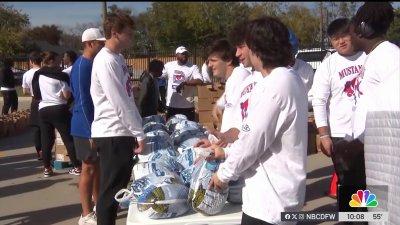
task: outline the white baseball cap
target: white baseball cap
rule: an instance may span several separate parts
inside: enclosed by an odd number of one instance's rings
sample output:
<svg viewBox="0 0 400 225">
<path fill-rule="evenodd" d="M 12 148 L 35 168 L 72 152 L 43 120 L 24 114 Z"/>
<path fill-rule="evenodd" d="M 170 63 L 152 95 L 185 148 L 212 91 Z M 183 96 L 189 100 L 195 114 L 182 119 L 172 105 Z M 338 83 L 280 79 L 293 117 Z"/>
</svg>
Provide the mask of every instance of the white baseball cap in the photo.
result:
<svg viewBox="0 0 400 225">
<path fill-rule="evenodd" d="M 176 54 L 180 53 L 189 52 L 186 48 L 187 47 L 181 46 L 176 49 Z"/>
<path fill-rule="evenodd" d="M 96 40 L 100 41 L 104 41 L 106 40 L 103 35 L 102 35 L 100 30 L 97 28 L 89 28 L 85 30 L 82 35 L 82 42 L 88 41 L 92 41 Z"/>
</svg>

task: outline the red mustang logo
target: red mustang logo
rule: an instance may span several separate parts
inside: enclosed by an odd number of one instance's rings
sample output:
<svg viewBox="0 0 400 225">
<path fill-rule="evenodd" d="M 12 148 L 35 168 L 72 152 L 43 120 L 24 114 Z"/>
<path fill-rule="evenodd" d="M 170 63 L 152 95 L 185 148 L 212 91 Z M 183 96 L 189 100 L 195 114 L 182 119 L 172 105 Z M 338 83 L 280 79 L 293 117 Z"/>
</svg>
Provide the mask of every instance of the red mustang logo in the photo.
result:
<svg viewBox="0 0 400 225">
<path fill-rule="evenodd" d="M 248 107 L 248 98 L 247 100 L 241 103 L 240 104 L 241 110 L 242 120 L 248 116 L 248 111 L 247 113 Z"/>
<path fill-rule="evenodd" d="M 182 80 L 184 79 L 184 75 L 180 74 L 175 74 L 175 78 L 177 81 Z"/>
<path fill-rule="evenodd" d="M 345 86 L 343 92 L 345 92 L 349 98 L 350 97 L 354 95 L 354 94 L 356 79 L 357 78 L 352 79 L 351 81 L 347 81 L 345 84 Z"/>
<path fill-rule="evenodd" d="M 355 78 L 350 81 L 347 81 L 345 84 L 345 86 L 343 92 L 345 92 L 346 93 L 348 97 L 354 96 L 356 91 L 358 92 L 358 95 L 363 95 L 363 93 L 359 90 L 359 86 L 361 82 L 356 79 L 358 78 Z"/>
</svg>

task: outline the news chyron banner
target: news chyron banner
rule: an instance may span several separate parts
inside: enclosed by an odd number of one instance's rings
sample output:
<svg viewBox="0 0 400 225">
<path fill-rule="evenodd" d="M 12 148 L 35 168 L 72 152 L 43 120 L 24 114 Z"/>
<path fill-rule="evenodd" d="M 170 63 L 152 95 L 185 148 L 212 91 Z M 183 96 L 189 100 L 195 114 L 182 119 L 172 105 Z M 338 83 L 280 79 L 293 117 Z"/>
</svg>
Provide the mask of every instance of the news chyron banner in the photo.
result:
<svg viewBox="0 0 400 225">
<path fill-rule="evenodd" d="M 338 186 L 338 211 L 334 212 L 315 212 L 311 211 L 305 212 L 281 212 L 281 221 L 302 222 L 323 222 L 327 221 L 356 222 L 383 222 L 388 221 L 388 217 L 389 217 L 387 208 L 388 198 L 388 186 L 375 185 L 371 185 L 366 187 L 354 186 Z"/>
</svg>

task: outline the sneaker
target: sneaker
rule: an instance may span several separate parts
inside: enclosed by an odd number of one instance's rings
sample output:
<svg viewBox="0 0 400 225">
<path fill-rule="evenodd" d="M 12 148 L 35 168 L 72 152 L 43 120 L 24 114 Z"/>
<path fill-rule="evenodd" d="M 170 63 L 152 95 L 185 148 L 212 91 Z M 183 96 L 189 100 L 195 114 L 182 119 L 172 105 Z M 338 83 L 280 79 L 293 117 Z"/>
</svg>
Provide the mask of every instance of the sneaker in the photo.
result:
<svg viewBox="0 0 400 225">
<path fill-rule="evenodd" d="M 78 222 L 79 225 L 97 225 L 97 218 L 95 213 L 93 212 L 91 212 L 91 213 L 87 215 L 84 218 L 81 214 L 81 216 Z"/>
<path fill-rule="evenodd" d="M 44 173 L 44 177 L 49 177 L 54 174 L 53 173 L 52 167 L 48 167 L 50 168 L 45 168 L 43 175 Z"/>
<path fill-rule="evenodd" d="M 81 169 L 79 168 L 73 168 L 69 170 L 69 174 L 73 175 L 77 175 L 78 177 L 81 173 Z"/>
</svg>

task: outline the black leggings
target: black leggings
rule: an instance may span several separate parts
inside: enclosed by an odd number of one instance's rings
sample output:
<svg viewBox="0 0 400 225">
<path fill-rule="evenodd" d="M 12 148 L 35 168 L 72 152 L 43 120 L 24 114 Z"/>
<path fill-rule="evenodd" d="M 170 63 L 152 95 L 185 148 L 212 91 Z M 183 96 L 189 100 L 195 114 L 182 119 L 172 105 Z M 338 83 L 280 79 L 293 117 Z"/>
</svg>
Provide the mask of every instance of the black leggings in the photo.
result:
<svg viewBox="0 0 400 225">
<path fill-rule="evenodd" d="M 71 114 L 68 109 L 68 105 L 56 105 L 54 106 L 48 106 L 43 108 L 39 110 L 40 123 L 43 158 L 44 167 L 46 168 L 50 167 L 52 147 L 53 147 L 55 140 L 55 127 L 60 134 L 68 153 L 70 159 L 74 167 L 81 167 L 81 162 L 77 160 L 73 141 L 73 137 L 70 135 L 71 121 Z"/>
<path fill-rule="evenodd" d="M 31 106 L 31 112 L 30 117 L 31 125 L 33 129 L 33 133 L 34 137 L 33 136 L 36 151 L 39 152 L 41 149 L 41 138 L 40 125 L 40 121 L 38 113 L 38 109 L 39 101 L 32 99 Z"/>
<path fill-rule="evenodd" d="M 11 108 L 11 112 L 14 112 L 18 110 L 18 99 L 16 90 L 11 90 L 13 91 L 1 91 L 1 92 L 3 96 L 3 100 L 4 102 L 2 110 L 2 114 L 6 115 L 7 114 L 8 114 L 10 108 Z"/>
</svg>

